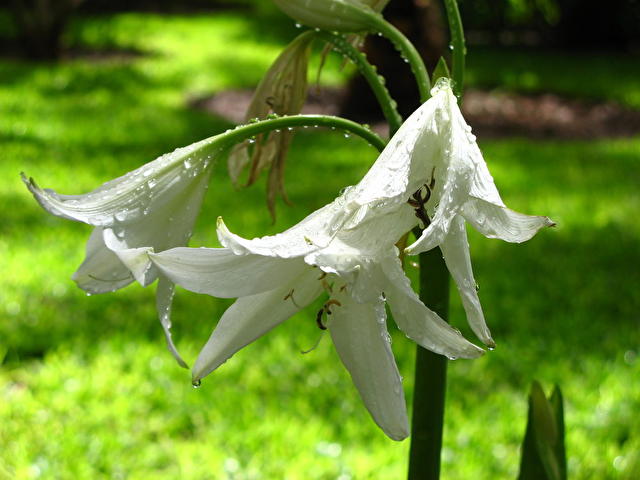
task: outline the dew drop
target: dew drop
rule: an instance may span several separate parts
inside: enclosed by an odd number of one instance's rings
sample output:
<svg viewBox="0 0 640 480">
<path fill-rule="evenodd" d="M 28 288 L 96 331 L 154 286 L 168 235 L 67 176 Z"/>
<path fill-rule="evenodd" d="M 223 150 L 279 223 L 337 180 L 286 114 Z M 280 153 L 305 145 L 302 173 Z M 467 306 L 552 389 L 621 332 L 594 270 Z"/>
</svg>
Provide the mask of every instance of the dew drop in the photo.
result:
<svg viewBox="0 0 640 480">
<path fill-rule="evenodd" d="M 192 383 L 192 387 L 196 389 L 201 387 L 201 379 L 197 380 Z"/>
</svg>

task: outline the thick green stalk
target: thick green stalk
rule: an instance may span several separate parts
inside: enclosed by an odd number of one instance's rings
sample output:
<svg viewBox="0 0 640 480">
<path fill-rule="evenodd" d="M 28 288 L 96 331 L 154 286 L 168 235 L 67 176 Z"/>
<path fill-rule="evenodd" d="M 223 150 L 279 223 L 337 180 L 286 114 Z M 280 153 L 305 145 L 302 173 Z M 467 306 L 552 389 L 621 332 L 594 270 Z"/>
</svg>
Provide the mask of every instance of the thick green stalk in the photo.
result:
<svg viewBox="0 0 640 480">
<path fill-rule="evenodd" d="M 446 386 L 447 358 L 417 346 L 416 355 L 411 439 L 408 480 L 438 480 L 440 473 L 440 462 L 443 432 Z M 420 297 L 424 304 L 437 313 L 444 321 L 448 320 L 449 300 L 449 274 L 443 260 L 440 248 L 435 248 L 419 255 L 420 273 Z"/>
<path fill-rule="evenodd" d="M 462 96 L 462 92 L 464 85 L 465 61 L 466 53 L 466 48 L 463 27 L 458 7 L 457 0 L 444 0 L 451 38 L 452 58 L 452 76 L 454 81 L 453 90 L 460 102 Z"/>
<path fill-rule="evenodd" d="M 328 42 L 355 64 L 371 88 L 380 106 L 389 126 L 389 134 L 390 138 L 401 127 L 403 120 L 397 110 L 397 104 L 391 97 L 389 92 L 384 83 L 384 77 L 378 74 L 374 66 L 370 64 L 365 55 L 342 35 L 323 31 L 317 32 L 318 38 Z"/>
<path fill-rule="evenodd" d="M 383 139 L 368 128 L 356 122 L 339 117 L 322 115 L 292 115 L 290 116 L 281 116 L 267 119 L 239 126 L 224 133 L 216 136 L 217 140 L 216 144 L 218 147 L 225 148 L 260 134 L 276 130 L 280 130 L 299 127 L 324 127 L 359 136 L 381 152 L 387 144 Z"/>
</svg>

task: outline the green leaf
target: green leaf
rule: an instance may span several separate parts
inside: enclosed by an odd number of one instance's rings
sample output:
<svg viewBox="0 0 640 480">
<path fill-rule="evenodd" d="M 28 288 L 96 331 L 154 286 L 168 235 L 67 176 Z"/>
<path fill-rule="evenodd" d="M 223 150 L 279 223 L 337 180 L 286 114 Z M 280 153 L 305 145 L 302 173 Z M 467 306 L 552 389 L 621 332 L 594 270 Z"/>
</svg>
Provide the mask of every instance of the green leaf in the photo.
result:
<svg viewBox="0 0 640 480">
<path fill-rule="evenodd" d="M 446 60 L 441 56 L 433 72 L 432 77 L 432 85 L 435 85 L 436 81 L 440 78 L 451 78 L 451 76 Z"/>
<path fill-rule="evenodd" d="M 557 385 L 549 400 L 545 395 L 539 382 L 533 381 L 529 398 L 529 409 L 527 426 L 523 443 L 519 480 L 566 480 L 566 455 L 564 443 L 564 427 L 562 395 Z"/>
<path fill-rule="evenodd" d="M 555 451 L 555 455 L 559 462 L 561 478 L 566 480 L 567 476 L 566 452 L 564 439 L 565 437 L 564 412 L 563 401 L 563 397 L 560 389 L 558 385 L 555 385 L 552 393 L 549 399 L 551 406 L 555 416 L 557 432 L 558 432 L 558 440 Z"/>
</svg>

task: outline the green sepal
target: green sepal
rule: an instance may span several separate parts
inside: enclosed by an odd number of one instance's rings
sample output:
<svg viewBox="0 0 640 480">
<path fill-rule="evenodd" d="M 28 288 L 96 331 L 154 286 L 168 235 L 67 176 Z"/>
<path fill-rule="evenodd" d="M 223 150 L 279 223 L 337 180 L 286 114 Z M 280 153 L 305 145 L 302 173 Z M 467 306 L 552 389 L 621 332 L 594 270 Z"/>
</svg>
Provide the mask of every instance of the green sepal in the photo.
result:
<svg viewBox="0 0 640 480">
<path fill-rule="evenodd" d="M 452 78 L 446 60 L 441 56 L 432 74 L 432 80 L 431 82 L 434 86 L 439 78 Z"/>
</svg>

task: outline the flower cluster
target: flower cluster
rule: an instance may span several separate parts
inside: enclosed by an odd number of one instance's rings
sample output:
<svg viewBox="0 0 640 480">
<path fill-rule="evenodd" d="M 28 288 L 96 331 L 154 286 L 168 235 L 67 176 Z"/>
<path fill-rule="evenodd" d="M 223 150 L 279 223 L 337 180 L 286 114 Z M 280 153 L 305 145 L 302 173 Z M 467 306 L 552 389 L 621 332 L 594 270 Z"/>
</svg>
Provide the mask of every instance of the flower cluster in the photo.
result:
<svg viewBox="0 0 640 480">
<path fill-rule="evenodd" d="M 474 358 L 484 353 L 423 304 L 411 287 L 399 259 L 398 240 L 417 226 L 423 233 L 405 252 L 413 255 L 439 246 L 460 293 L 471 329 L 486 346 L 494 346 L 476 291 L 465 228 L 466 221 L 485 236 L 519 243 L 532 237 L 540 228 L 554 224 L 546 217 L 529 216 L 509 210 L 502 201 L 469 126 L 464 121 L 448 81 L 442 80 L 432 89 L 432 96 L 401 127 L 364 178 L 331 202 L 281 234 L 248 240 L 230 232 L 220 218 L 217 231 L 222 248 L 185 248 L 211 171 L 209 162 L 216 143 L 209 140 L 169 154 L 84 196 L 66 196 L 38 188 L 32 180 L 26 183 L 38 201 L 52 214 L 94 225 L 87 247 L 87 258 L 74 277 L 80 286 L 93 293 L 116 289 L 130 283 L 134 278 L 144 286 L 159 277 L 158 305 L 171 350 L 182 363 L 168 335 L 168 312 L 175 283 L 191 291 L 223 298 L 238 298 L 222 317 L 194 363 L 192 375 L 195 383 L 227 361 L 234 353 L 323 296 L 316 319 L 319 327 L 329 332 L 338 353 L 375 422 L 393 439 L 400 440 L 409 435 L 404 393 L 387 332 L 385 302 L 389 306 L 396 324 L 407 336 L 425 348 L 451 358 Z"/>
</svg>

